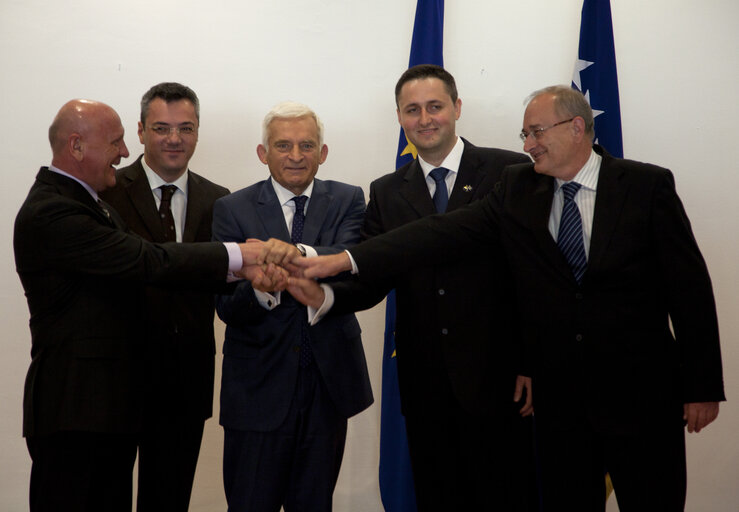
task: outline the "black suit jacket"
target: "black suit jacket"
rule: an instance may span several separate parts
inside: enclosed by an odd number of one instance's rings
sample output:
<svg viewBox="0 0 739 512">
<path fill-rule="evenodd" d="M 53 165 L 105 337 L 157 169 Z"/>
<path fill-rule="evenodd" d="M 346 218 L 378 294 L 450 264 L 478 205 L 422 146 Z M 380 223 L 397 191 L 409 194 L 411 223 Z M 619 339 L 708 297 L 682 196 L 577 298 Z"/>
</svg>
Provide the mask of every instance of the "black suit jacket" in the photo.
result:
<svg viewBox="0 0 739 512">
<path fill-rule="evenodd" d="M 501 243 L 513 271 L 525 340 L 533 367 L 535 408 L 540 421 L 563 426 L 586 421 L 602 432 L 626 433 L 659 426 L 662 422 L 679 420 L 684 402 L 720 401 L 724 399 L 722 372 L 715 304 L 708 272 L 691 230 L 690 224 L 675 190 L 673 176 L 668 170 L 644 163 L 613 158 L 597 145 L 594 149 L 603 156 L 599 177 L 588 268 L 579 287 L 547 228 L 555 180 L 535 172 L 531 163 L 506 169 L 498 193 L 489 195 L 484 201 L 445 216 L 434 216 L 353 248 L 352 253 L 366 279 L 402 271 L 422 260 L 437 262 L 472 254 L 475 259 L 488 256 L 477 248 L 482 244 Z"/>
<path fill-rule="evenodd" d="M 102 432 L 135 432 L 140 429 L 142 402 L 141 356 L 146 348 L 137 318 L 142 316 L 143 283 L 176 284 L 186 279 L 193 285 L 217 287 L 225 279 L 228 265 L 227 250 L 219 243 L 155 245 L 124 232 L 124 225 L 117 212 L 108 205 L 111 221 L 86 190 L 72 179 L 42 168 L 16 218 L 14 236 L 16 266 L 28 300 L 32 343 L 32 361 L 27 375 L 24 393 L 24 436 L 36 436 L 63 430 Z"/>
<path fill-rule="evenodd" d="M 175 290 L 153 286 L 146 289 L 145 317 L 140 318 L 146 329 L 147 399 L 151 407 L 174 415 L 203 421 L 212 415 L 215 343 L 214 334 L 214 294 L 208 291 Z M 164 242 L 165 238 L 152 191 L 139 157 L 132 165 L 119 169 L 116 174 L 116 186 L 100 195 L 119 212 L 131 231 L 151 242 Z M 207 242 L 211 240 L 213 205 L 217 199 L 228 194 L 228 190 L 188 170 L 186 218 L 182 238 L 183 242 Z"/>
<path fill-rule="evenodd" d="M 376 304 L 395 286 L 396 290 L 396 344 L 401 405 L 404 412 L 417 405 L 427 407 L 436 401 L 426 380 L 435 378 L 439 371 L 448 374 L 456 398 L 465 409 L 473 413 L 489 412 L 499 404 L 510 405 L 519 359 L 513 340 L 511 316 L 512 293 L 502 252 L 490 249 L 484 262 L 464 257 L 448 264 L 431 266 L 419 265 L 395 278 L 367 281 L 355 281 L 333 284 L 336 311 L 363 309 Z M 362 233 L 363 239 L 368 239 L 436 212 L 419 162 L 415 160 L 371 183 L 369 203 Z M 466 142 L 447 210 L 452 211 L 481 199 L 493 189 L 506 165 L 530 161 L 525 155 L 498 149 L 480 148 Z"/>
</svg>

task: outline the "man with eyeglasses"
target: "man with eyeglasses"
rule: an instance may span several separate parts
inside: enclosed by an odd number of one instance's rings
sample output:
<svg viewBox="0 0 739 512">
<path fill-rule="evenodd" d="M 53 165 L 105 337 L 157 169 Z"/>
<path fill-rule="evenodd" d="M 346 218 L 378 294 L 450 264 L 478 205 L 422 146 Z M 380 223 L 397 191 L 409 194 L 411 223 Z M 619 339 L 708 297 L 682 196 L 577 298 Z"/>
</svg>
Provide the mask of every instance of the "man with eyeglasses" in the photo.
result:
<svg viewBox="0 0 739 512">
<path fill-rule="evenodd" d="M 149 287 L 146 291 L 146 318 L 130 320 L 145 323 L 146 398 L 142 431 L 138 448 L 139 459 L 137 508 L 140 512 L 165 510 L 187 512 L 205 423 L 212 413 L 214 378 L 214 294 L 208 291 L 186 291 Z M 181 84 L 165 82 L 154 86 L 142 96 L 138 134 L 145 151 L 134 163 L 116 171 L 116 186 L 100 195 L 121 214 L 131 231 L 152 242 L 205 242 L 211 240 L 212 211 L 215 200 L 228 194 L 228 190 L 189 170 L 188 166 L 197 144 L 199 125 L 199 100 L 193 90 Z"/>
<path fill-rule="evenodd" d="M 593 112 L 582 94 L 566 86 L 553 86 L 533 93 L 525 112 L 521 137 L 534 163 L 506 168 L 497 192 L 463 210 L 422 220 L 350 249 L 360 279 L 371 281 L 404 272 L 421 261 L 430 264 L 467 259 L 485 259 L 490 246 L 503 248 L 512 267 L 527 354 L 531 367 L 544 510 L 592 511 L 605 510 L 604 472 L 609 471 L 621 510 L 684 510 L 686 490 L 685 424 L 689 432 L 699 432 L 716 418 L 724 394 L 716 309 L 710 279 L 669 170 L 649 164 L 614 158 L 593 141 Z M 353 267 L 347 253 L 323 258 L 296 261 L 308 277 L 327 276 Z M 292 278 L 288 289 L 307 303 L 321 304 L 323 291 L 306 279 Z"/>
</svg>

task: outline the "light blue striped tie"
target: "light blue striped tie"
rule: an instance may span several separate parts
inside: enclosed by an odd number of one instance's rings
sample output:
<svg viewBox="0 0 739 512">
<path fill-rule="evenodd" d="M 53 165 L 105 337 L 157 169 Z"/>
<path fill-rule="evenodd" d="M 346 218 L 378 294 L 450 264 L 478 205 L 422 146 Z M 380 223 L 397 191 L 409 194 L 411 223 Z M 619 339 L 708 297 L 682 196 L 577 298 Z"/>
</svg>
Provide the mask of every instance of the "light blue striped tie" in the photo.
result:
<svg viewBox="0 0 739 512">
<path fill-rule="evenodd" d="M 576 281 L 580 284 L 587 267 L 587 261 L 584 247 L 582 231 L 582 223 L 580 213 L 574 199 L 581 186 L 580 183 L 570 182 L 565 184 L 561 187 L 564 197 L 564 201 L 558 235 L 557 240 L 557 244 L 560 250 L 566 259 L 571 268 Z"/>
</svg>

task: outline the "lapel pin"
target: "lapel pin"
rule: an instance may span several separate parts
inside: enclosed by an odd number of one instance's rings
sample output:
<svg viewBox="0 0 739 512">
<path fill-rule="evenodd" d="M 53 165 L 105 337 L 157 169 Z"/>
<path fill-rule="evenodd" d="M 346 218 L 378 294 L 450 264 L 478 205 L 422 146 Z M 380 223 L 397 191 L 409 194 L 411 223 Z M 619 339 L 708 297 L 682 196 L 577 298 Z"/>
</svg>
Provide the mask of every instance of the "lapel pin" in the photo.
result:
<svg viewBox="0 0 739 512">
<path fill-rule="evenodd" d="M 463 190 L 466 192 L 471 192 L 473 188 L 471 185 L 467 184 L 468 185 L 464 185 Z"/>
</svg>

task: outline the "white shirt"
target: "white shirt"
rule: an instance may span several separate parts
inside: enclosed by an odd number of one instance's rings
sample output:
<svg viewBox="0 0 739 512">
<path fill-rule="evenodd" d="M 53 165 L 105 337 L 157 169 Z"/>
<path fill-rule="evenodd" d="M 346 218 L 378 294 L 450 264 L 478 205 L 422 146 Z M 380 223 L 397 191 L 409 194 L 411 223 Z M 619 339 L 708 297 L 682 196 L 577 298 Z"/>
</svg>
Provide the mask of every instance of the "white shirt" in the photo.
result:
<svg viewBox="0 0 739 512">
<path fill-rule="evenodd" d="M 589 250 L 591 238 L 598 179 L 602 157 L 592 150 L 588 160 L 571 181 L 581 184 L 581 188 L 575 196 L 574 201 L 578 208 L 580 213 L 582 224 L 583 240 L 586 258 L 589 258 Z M 553 239 L 557 240 L 564 199 L 561 187 L 566 182 L 556 178 L 556 187 L 553 199 L 548 226 Z"/>
<path fill-rule="evenodd" d="M 158 210 L 161 203 L 162 191 L 159 187 L 163 185 L 175 185 L 177 188 L 171 199 L 171 208 L 174 220 L 177 242 L 182 242 L 186 215 L 188 186 L 188 172 L 183 173 L 178 179 L 173 182 L 167 182 L 150 168 L 145 161 L 145 158 L 141 158 L 141 164 L 144 170 L 152 191 L 155 201 Z"/>
<path fill-rule="evenodd" d="M 439 166 L 434 166 L 425 161 L 419 154 L 417 159 L 421 167 L 431 197 L 433 198 L 436 188 L 436 182 L 429 174 L 438 167 L 442 167 L 449 170 L 445 178 L 448 193 L 451 194 L 455 183 L 464 149 L 464 143 L 460 137 L 457 137 L 457 142 L 449 153 Z"/>
</svg>

